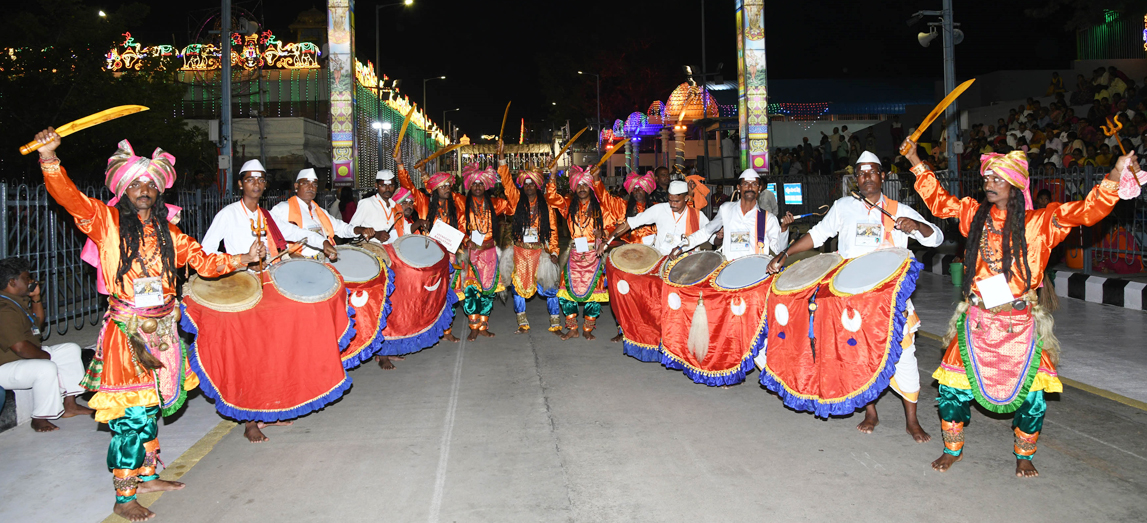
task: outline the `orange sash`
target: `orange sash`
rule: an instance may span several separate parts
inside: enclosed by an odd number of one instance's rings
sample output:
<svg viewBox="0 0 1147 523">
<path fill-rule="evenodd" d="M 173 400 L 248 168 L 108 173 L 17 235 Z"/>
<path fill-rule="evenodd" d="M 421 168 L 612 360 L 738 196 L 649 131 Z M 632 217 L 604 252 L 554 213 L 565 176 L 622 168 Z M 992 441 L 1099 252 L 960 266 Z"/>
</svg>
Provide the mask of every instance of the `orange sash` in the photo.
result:
<svg viewBox="0 0 1147 523">
<path fill-rule="evenodd" d="M 691 235 L 699 229 L 699 210 L 693 207 L 687 207 L 686 228 L 685 235 Z"/>
<path fill-rule="evenodd" d="M 318 210 L 318 206 L 312 200 L 309 210 L 312 216 L 316 215 L 325 235 L 332 245 L 335 243 L 333 226 L 325 212 Z M 288 219 L 289 222 L 299 227 L 303 227 L 303 222 L 301 214 L 300 199 L 296 196 L 292 196 L 288 201 L 289 208 Z"/>
<path fill-rule="evenodd" d="M 882 221 L 884 228 L 884 238 L 881 247 L 886 248 L 895 247 L 891 234 L 895 227 L 895 220 L 881 212 Z M 898 202 L 884 196 L 884 208 L 890 215 L 895 216 L 898 210 Z"/>
</svg>

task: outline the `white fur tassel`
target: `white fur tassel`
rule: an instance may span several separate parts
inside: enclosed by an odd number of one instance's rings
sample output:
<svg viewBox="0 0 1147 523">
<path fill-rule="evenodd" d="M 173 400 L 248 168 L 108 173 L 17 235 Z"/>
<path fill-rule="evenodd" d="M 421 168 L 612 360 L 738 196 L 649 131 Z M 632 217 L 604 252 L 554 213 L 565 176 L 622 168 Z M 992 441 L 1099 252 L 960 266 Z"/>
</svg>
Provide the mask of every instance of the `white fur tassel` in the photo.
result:
<svg viewBox="0 0 1147 523">
<path fill-rule="evenodd" d="M 688 338 L 687 347 L 694 355 L 699 363 L 703 361 L 707 355 L 709 347 L 709 331 L 707 313 L 703 301 L 703 297 L 699 297 L 697 306 L 694 312 Z"/>
<path fill-rule="evenodd" d="M 560 267 L 552 262 L 549 255 L 543 252 L 540 257 L 539 264 L 536 273 L 537 282 L 543 289 L 550 290 L 558 288 L 561 272 Z"/>
<path fill-rule="evenodd" d="M 507 248 L 499 250 L 499 267 L 500 279 L 503 285 L 507 287 L 513 285 L 513 281 L 512 277 L 515 269 L 514 246 L 510 244 Z"/>
</svg>

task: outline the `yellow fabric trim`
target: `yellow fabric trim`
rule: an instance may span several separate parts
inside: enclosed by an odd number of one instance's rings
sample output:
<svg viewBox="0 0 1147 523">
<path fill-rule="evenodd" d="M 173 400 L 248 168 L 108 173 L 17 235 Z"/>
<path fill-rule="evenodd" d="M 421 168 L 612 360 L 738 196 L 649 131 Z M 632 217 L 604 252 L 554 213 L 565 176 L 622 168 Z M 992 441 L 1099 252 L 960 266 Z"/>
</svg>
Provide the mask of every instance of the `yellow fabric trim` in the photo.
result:
<svg viewBox="0 0 1147 523">
<path fill-rule="evenodd" d="M 593 292 L 589 297 L 584 300 L 580 300 L 575 297 L 565 289 L 560 289 L 557 294 L 557 297 L 570 301 L 581 302 L 588 302 L 609 303 L 609 297 L 608 290 L 604 290 L 599 292 Z"/>
<path fill-rule="evenodd" d="M 969 390 L 972 388 L 966 373 L 947 370 L 941 367 L 940 366 L 931 376 L 939 382 L 938 384 L 960 389 Z M 1037 391 L 1041 390 L 1050 393 L 1058 393 L 1063 392 L 1063 385 L 1057 376 L 1053 376 L 1042 371 L 1038 371 L 1029 390 L 1032 391 Z"/>
<path fill-rule="evenodd" d="M 157 391 L 153 388 L 136 391 L 112 393 L 102 392 L 97 392 L 88 403 L 89 407 L 96 409 L 95 422 L 104 423 L 124 416 L 126 408 L 135 406 L 150 407 L 159 405 L 160 399 Z M 199 380 L 196 378 L 196 385 Z"/>
</svg>

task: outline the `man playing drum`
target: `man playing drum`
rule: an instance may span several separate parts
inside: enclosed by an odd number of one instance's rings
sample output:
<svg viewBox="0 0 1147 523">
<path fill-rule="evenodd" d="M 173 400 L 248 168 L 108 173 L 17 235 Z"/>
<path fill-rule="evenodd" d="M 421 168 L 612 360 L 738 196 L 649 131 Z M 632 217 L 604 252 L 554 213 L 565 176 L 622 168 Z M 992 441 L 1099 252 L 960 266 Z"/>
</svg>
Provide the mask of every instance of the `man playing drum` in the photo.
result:
<svg viewBox="0 0 1147 523">
<path fill-rule="evenodd" d="M 286 221 L 302 228 L 322 234 L 332 246 L 335 236 L 343 238 L 353 238 L 359 235 L 373 237 L 376 231 L 370 227 L 354 226 L 330 216 L 328 212 L 314 202 L 318 188 L 318 180 L 314 169 L 308 168 L 300 171 L 294 184 L 295 196 L 274 206 L 270 211 L 274 215 L 281 221 Z M 315 257 L 320 251 L 305 246 L 301 253 L 308 257 Z M 324 245 L 323 252 L 329 259 L 337 259 L 337 251 L 331 253 Z M 308 208 L 306 212 L 301 211 L 304 207 Z"/>
<path fill-rule="evenodd" d="M 499 166 L 498 171 L 509 205 L 513 211 L 512 232 L 513 244 L 511 257 L 513 261 L 512 289 L 514 308 L 518 323 L 518 333 L 528 332 L 530 326 L 525 312 L 526 300 L 536 294 L 546 298 L 550 321 L 549 331 L 561 334 L 561 311 L 556 292 L 556 281 L 550 282 L 554 286 L 548 289 L 539 283 L 539 267 L 547 266 L 551 273 L 556 273 L 559 253 L 556 213 L 545 201 L 541 194 L 542 176 L 539 171 L 526 169 L 518 172 L 516 185 L 502 154 L 503 146 L 499 141 Z"/>
<path fill-rule="evenodd" d="M 238 185 L 242 195 L 240 201 L 227 205 L 216 214 L 204 237 L 203 244 L 204 251 L 208 253 L 239 253 L 248 250 L 257 237 L 263 240 L 268 252 L 272 258 L 287 247 L 287 242 L 299 242 L 305 240 L 311 245 L 320 246 L 328 255 L 337 253 L 334 246 L 322 234 L 299 227 L 261 208 L 258 203 L 267 186 L 265 169 L 258 160 L 250 160 L 243 165 L 239 174 Z"/>
<path fill-rule="evenodd" d="M 777 252 L 782 251 L 788 242 L 788 226 L 793 220 L 790 213 L 779 223 L 776 217 L 758 207 L 757 200 L 760 188 L 759 177 L 755 170 L 750 168 L 743 171 L 739 178 L 740 199 L 722 204 L 715 218 L 695 232 L 689 235 L 687 245 L 674 248 L 671 254 L 675 257 L 683 251 L 692 249 L 705 242 L 719 230 L 723 230 L 723 254 L 728 261 L 752 254 L 768 254 L 770 250 Z"/>
<path fill-rule="evenodd" d="M 396 180 L 393 171 L 386 169 L 377 172 L 375 181 L 377 194 L 358 202 L 357 210 L 349 221 L 352 226 L 361 227 L 368 227 L 376 232 L 369 240 L 385 244 L 392 243 L 397 236 L 394 232 L 398 218 L 401 214 L 400 207 L 391 200 L 396 187 Z"/>
<path fill-rule="evenodd" d="M 653 205 L 644 211 L 625 219 L 614 231 L 605 244 L 611 243 L 619 237 L 623 237 L 636 228 L 652 225 L 655 229 L 652 246 L 663 255 L 668 255 L 676 248 L 683 245 L 688 237 L 709 223 L 709 219 L 698 210 L 687 205 L 687 184 L 683 181 L 672 181 L 668 189 L 668 202 Z"/>
<path fill-rule="evenodd" d="M 618 218 L 604 208 L 593 192 L 595 166 L 589 173 L 574 165 L 570 172 L 570 185 L 574 193 L 572 198 L 558 193 L 556 183 L 551 176 L 546 188 L 545 196 L 550 206 L 560 212 L 566 220 L 571 239 L 570 250 L 559 288 L 558 295 L 562 311 L 566 318 L 567 331 L 561 336 L 564 341 L 578 336 L 577 318 L 580 304 L 584 304 L 584 320 L 583 329 L 588 340 L 596 339 L 592 333 L 601 310 L 601 303 L 608 302 L 608 292 L 604 283 L 604 266 L 597 247 L 605 238 L 605 223 L 616 223 Z"/>
<path fill-rule="evenodd" d="M 945 450 L 931 465 L 935 470 L 944 471 L 962 458 L 964 424 L 970 420 L 970 404 L 973 399 L 993 413 L 1015 413 L 1013 424 L 1017 477 L 1033 477 L 1039 475 L 1032 463 L 1047 406 L 1043 393 L 1063 391 L 1056 369 L 1059 345 L 1053 331 L 1054 319 L 1035 292 L 1041 288 L 1051 250 L 1065 240 L 1073 227 L 1095 225 L 1108 215 L 1128 187 L 1127 197 L 1138 196 L 1138 182 L 1128 169 L 1137 161 L 1135 153 L 1120 157 L 1106 178 L 1081 201 L 1049 204 L 1046 208 L 1034 210 L 1030 196 L 1027 157 L 1022 151 L 981 155 L 981 173 L 985 178 L 985 200 L 981 202 L 969 197 L 960 199 L 948 194 L 915 152 L 915 144 L 906 141 L 904 149 L 916 177 L 915 188 L 934 215 L 940 218 L 959 218 L 960 232 L 967 237 L 962 292 L 965 298 L 958 306 L 944 341 L 949 344 L 941 365 L 932 376 L 940 382 L 939 408 Z"/>
<path fill-rule="evenodd" d="M 493 189 L 498 175 L 492 168 L 480 169 L 477 164 L 472 164 L 463 169 L 463 185 L 467 195 L 464 206 L 464 218 L 466 238 L 463 243 L 468 245 L 469 256 L 467 260 L 469 268 L 465 274 L 463 311 L 467 315 L 470 332 L 466 340 L 475 341 L 479 334 L 489 337 L 495 336 L 488 328 L 488 319 L 493 306 L 494 294 L 506 289 L 501 281 L 510 275 L 501 276 L 498 265 L 498 250 L 497 243 L 501 236 L 498 215 L 511 215 L 514 209 L 504 198 L 491 198 L 489 191 Z"/>
<path fill-rule="evenodd" d="M 939 228 L 923 219 L 919 213 L 907 205 L 901 205 L 881 194 L 884 175 L 879 157 L 866 150 L 857 160 L 858 187 L 864 201 L 849 195 L 837 200 L 821 220 L 769 265 L 770 274 L 778 272 L 787 256 L 819 247 L 833 237 L 838 237 L 838 252 L 846 261 L 881 248 L 907 248 L 909 237 L 926 247 L 938 247 L 943 241 L 943 235 Z M 917 404 L 920 388 L 919 372 L 915 355 L 914 337 L 920 323 L 911 301 L 907 300 L 908 320 L 904 327 L 901 355 L 889 386 L 902 397 L 906 415 L 906 431 L 918 442 L 927 442 L 931 438 L 918 423 Z M 874 400 L 865 406 L 865 418 L 856 428 L 863 433 L 871 433 L 879 422 Z"/>
<path fill-rule="evenodd" d="M 431 176 L 422 175 L 422 183 L 429 196 L 414 185 L 402 161 L 401 155 L 395 155 L 394 159 L 397 165 L 396 176 L 401 187 L 409 191 L 414 201 L 413 205 L 420 219 L 427 222 L 426 227 L 431 227 L 434 222 L 439 220 L 459 230 L 465 230 L 465 220 L 462 212 L 465 207 L 465 196 L 453 191 L 454 175 L 446 172 L 438 172 Z M 461 264 L 457 253 L 450 253 L 451 263 L 456 267 L 451 285 L 455 288 L 460 301 L 464 299 L 465 271 L 460 270 Z M 452 328 L 443 333 L 443 338 L 453 342 L 460 340 L 452 334 Z"/>
<path fill-rule="evenodd" d="M 205 276 L 223 275 L 260 259 L 265 252 L 261 244 L 250 244 L 244 255 L 207 255 L 196 241 L 168 223 L 163 191 L 173 185 L 176 176 L 173 156 L 157 148 L 152 159 L 136 156 L 127 140 L 121 141 L 117 153 L 109 159 L 105 184 L 117 196 L 111 206 L 83 194 L 68 177 L 55 153 L 61 138 L 52 127 L 37 134 L 42 172 L 48 192 L 74 219 L 79 230 L 89 236 L 98 248 L 105 283 L 111 294 L 96 353 L 81 384 L 87 389 L 99 391 L 88 401 L 97 422 L 107 423 L 113 435 L 106 458 L 116 492 L 115 513 L 131 521 L 143 521 L 155 515 L 136 501 L 137 493 L 183 489 L 184 484 L 158 479 L 157 416 L 170 414 L 182 407 L 186 392 L 199 384 L 197 376 L 189 370 L 186 353 L 178 333 L 179 306 L 176 297 L 176 269 L 189 265 Z"/>
</svg>

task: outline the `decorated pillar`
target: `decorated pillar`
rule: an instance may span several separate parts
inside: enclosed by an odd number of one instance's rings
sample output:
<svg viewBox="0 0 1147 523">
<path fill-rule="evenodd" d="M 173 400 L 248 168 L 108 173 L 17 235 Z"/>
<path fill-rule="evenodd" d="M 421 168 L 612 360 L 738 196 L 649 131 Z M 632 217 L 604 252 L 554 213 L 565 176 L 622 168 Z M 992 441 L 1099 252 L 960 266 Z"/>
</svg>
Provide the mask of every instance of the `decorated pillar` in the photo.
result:
<svg viewBox="0 0 1147 523">
<path fill-rule="evenodd" d="M 685 158 L 684 148 L 685 142 L 685 136 L 684 136 L 687 126 L 678 124 L 673 126 L 675 157 L 674 161 L 677 172 L 684 172 Z"/>
<path fill-rule="evenodd" d="M 354 106 L 355 88 L 354 27 L 354 0 L 328 0 L 328 41 L 329 45 L 328 68 L 330 87 L 330 126 L 332 146 L 332 181 L 334 186 L 353 186 L 355 177 L 356 142 Z"/>
<path fill-rule="evenodd" d="M 624 177 L 630 172 L 635 172 L 633 161 L 633 140 L 637 138 L 635 137 L 629 141 L 625 143 L 625 163 L 626 167 L 623 176 Z"/>
<path fill-rule="evenodd" d="M 668 163 L 669 140 L 670 131 L 668 126 L 663 126 L 660 131 L 661 145 L 661 149 L 664 155 L 665 166 L 668 166 L 669 162 Z"/>
<path fill-rule="evenodd" d="M 762 173 L 768 172 L 768 129 L 766 56 L 764 34 L 764 0 L 735 0 L 737 32 L 738 72 L 738 113 L 742 164 Z"/>
</svg>

